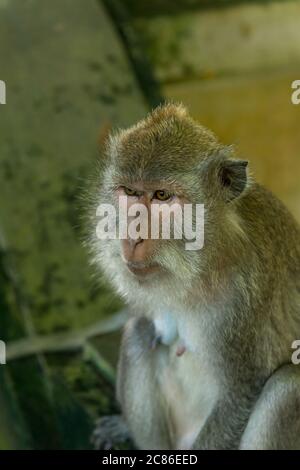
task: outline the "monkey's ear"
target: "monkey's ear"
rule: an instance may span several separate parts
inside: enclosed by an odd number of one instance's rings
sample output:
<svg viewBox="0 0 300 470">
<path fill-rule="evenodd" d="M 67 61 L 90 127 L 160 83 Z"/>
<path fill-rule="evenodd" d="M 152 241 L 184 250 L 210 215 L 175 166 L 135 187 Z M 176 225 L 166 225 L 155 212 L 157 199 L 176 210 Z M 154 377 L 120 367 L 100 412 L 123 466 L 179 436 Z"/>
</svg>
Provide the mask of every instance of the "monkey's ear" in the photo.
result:
<svg viewBox="0 0 300 470">
<path fill-rule="evenodd" d="M 226 201 L 229 202 L 239 196 L 244 190 L 247 184 L 247 171 L 248 161 L 226 159 L 222 164 L 219 173 L 219 177 L 223 188 L 224 188 L 226 196 Z"/>
</svg>

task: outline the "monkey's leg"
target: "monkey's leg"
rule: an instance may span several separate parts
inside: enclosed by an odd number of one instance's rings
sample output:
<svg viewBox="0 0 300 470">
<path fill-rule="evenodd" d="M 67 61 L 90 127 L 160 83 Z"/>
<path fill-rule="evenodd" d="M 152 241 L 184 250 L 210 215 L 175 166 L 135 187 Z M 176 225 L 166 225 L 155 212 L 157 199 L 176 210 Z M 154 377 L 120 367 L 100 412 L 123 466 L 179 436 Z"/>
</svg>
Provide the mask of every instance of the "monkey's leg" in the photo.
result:
<svg viewBox="0 0 300 470">
<path fill-rule="evenodd" d="M 300 449 L 300 366 L 294 365 L 285 365 L 276 371 L 269 379 L 265 385 L 261 394 L 253 410 L 242 438 L 240 448 L 243 449 L 280 450 L 278 449 L 291 450 Z"/>
<path fill-rule="evenodd" d="M 118 372 L 117 397 L 121 405 L 122 412 L 130 430 L 134 441 L 138 448 L 143 449 L 171 449 L 170 440 L 161 396 L 156 377 L 159 370 L 159 362 L 162 357 L 163 351 L 159 351 L 156 342 L 156 334 L 153 322 L 143 317 L 136 319 L 131 319 L 126 325 L 123 337 Z"/>
</svg>

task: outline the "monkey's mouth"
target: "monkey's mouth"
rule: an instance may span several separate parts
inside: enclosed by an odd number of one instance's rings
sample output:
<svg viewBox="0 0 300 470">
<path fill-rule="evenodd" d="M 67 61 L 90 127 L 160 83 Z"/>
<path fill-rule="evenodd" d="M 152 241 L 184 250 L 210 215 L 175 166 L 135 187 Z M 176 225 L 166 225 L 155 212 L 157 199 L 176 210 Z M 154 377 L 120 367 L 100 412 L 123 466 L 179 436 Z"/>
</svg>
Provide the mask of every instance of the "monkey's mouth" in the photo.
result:
<svg viewBox="0 0 300 470">
<path fill-rule="evenodd" d="M 159 264 L 155 263 L 147 264 L 143 262 L 138 262 L 128 261 L 127 260 L 126 265 L 130 272 L 131 272 L 135 275 L 144 277 L 150 274 L 152 274 L 160 271 L 161 270 L 161 266 Z"/>
</svg>

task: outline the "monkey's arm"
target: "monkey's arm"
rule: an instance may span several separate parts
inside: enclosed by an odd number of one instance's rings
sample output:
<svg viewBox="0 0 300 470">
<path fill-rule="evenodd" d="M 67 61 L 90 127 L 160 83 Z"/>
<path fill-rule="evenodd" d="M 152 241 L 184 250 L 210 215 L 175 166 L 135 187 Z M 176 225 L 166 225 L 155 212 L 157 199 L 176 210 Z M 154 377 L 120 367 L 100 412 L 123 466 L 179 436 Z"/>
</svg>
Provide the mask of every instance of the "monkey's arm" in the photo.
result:
<svg viewBox="0 0 300 470">
<path fill-rule="evenodd" d="M 290 364 L 280 367 L 269 379 L 266 383 L 259 398 L 254 407 L 241 440 L 240 449 L 273 450 L 300 450 L 300 366 Z"/>
<path fill-rule="evenodd" d="M 130 319 L 125 326 L 122 341 L 118 368 L 117 383 L 117 399 L 121 406 L 122 411 L 132 435 L 135 446 L 139 449 L 170 449 L 169 435 L 156 380 L 155 373 L 156 367 L 155 354 L 156 344 L 158 340 L 153 322 L 144 317 Z"/>
<path fill-rule="evenodd" d="M 199 434 L 193 446 L 194 449 L 201 450 L 213 450 L 238 449 L 240 437 L 244 431 L 251 406 L 252 400 L 248 397 L 248 390 L 244 394 L 232 392 L 218 401 Z"/>
<path fill-rule="evenodd" d="M 136 375 L 136 384 L 139 384 L 139 376 L 142 371 L 138 364 L 142 361 L 142 365 L 146 370 L 147 359 L 147 355 L 151 349 L 155 339 L 155 330 L 152 322 L 143 317 L 136 319 L 132 318 L 126 324 L 122 342 L 118 367 L 117 382 L 117 400 L 121 406 L 122 410 L 126 411 L 127 407 L 127 402 L 136 397 L 137 393 L 135 390 L 136 385 L 132 384 L 131 380 L 133 375 Z M 108 450 L 117 445 L 132 441 L 132 437 L 125 419 L 122 415 L 102 416 L 97 422 L 92 435 L 92 443 L 96 449 Z M 139 404 L 136 400 L 134 408 Z"/>
<path fill-rule="evenodd" d="M 258 399 L 253 399 L 249 393 L 252 387 L 237 394 L 233 392 L 226 398 L 219 401 L 197 438 L 193 448 L 198 449 L 263 449 L 267 450 L 290 449 L 300 449 L 300 367 L 293 365 L 284 365 L 271 375 L 262 389 Z"/>
</svg>

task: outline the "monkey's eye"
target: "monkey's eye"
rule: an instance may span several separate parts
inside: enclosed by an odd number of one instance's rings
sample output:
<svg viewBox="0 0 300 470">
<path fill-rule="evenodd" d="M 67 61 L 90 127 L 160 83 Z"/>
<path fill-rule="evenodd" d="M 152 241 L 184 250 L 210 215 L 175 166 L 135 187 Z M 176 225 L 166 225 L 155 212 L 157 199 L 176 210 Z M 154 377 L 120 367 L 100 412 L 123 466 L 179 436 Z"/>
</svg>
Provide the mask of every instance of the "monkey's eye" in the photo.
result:
<svg viewBox="0 0 300 470">
<path fill-rule="evenodd" d="M 162 201 L 166 201 L 171 198 L 172 195 L 168 192 L 164 190 L 157 190 L 154 194 L 153 198 Z"/>
<path fill-rule="evenodd" d="M 129 196 L 136 196 L 138 195 L 137 191 L 134 190 L 130 188 L 124 187 L 123 188 L 123 189 L 126 195 Z"/>
</svg>

